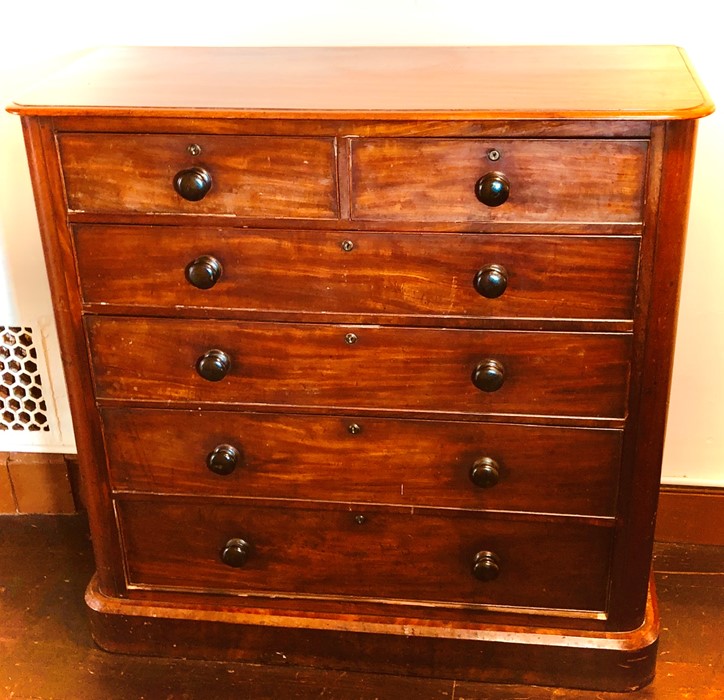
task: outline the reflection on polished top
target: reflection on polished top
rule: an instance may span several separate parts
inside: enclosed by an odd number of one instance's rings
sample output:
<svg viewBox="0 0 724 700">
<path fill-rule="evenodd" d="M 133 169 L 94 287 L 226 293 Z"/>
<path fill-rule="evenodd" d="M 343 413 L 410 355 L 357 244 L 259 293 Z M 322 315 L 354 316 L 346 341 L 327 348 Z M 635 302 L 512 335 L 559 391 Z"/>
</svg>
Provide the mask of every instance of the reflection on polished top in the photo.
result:
<svg viewBox="0 0 724 700">
<path fill-rule="evenodd" d="M 482 119 L 527 118 L 574 119 L 682 119 L 703 117 L 713 111 L 713 104 L 693 72 L 683 51 L 674 46 L 619 46 L 495 47 L 174 48 L 170 47 L 106 48 L 89 52 L 12 104 L 10 111 L 26 114 L 47 113 L 73 115 L 94 113 L 122 116 L 140 111 L 157 116 L 192 115 L 281 117 L 362 118 L 373 113 L 399 119 L 415 116 Z"/>
</svg>

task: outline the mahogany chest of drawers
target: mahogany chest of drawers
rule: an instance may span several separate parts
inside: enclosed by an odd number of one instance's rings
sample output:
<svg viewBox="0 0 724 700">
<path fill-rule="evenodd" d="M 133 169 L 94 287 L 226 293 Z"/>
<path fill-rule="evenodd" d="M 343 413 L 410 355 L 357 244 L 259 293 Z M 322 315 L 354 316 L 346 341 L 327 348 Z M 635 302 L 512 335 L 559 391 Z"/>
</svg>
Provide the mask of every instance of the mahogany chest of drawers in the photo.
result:
<svg viewBox="0 0 724 700">
<path fill-rule="evenodd" d="M 659 624 L 649 572 L 696 120 L 713 109 L 680 50 L 672 47 L 510 48 L 415 49 L 110 49 L 90 54 L 11 108 L 23 121 L 70 395 L 97 567 L 87 595 L 95 639 L 106 649 L 622 690 L 638 687 L 652 678 Z"/>
</svg>

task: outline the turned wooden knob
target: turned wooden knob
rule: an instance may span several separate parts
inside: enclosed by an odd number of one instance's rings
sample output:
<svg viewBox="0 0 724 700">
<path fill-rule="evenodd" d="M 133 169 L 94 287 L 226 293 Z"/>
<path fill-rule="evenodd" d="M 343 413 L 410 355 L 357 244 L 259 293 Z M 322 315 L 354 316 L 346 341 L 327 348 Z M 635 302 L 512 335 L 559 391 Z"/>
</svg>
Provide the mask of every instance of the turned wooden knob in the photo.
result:
<svg viewBox="0 0 724 700">
<path fill-rule="evenodd" d="M 231 362 L 229 357 L 223 350 L 213 349 L 208 351 L 197 360 L 196 368 L 199 375 L 205 380 L 214 382 L 219 381 L 225 377 L 229 371 L 231 366 Z"/>
<path fill-rule="evenodd" d="M 206 255 L 202 255 L 189 263 L 185 269 L 185 275 L 186 279 L 190 284 L 199 289 L 210 289 L 216 284 L 221 277 L 223 269 L 220 262 L 212 256 Z"/>
<path fill-rule="evenodd" d="M 183 198 L 189 201 L 198 201 L 204 198 L 211 188 L 212 184 L 212 178 L 210 173 L 202 167 L 193 167 L 192 168 L 181 170 L 173 177 L 173 186 L 177 193 Z"/>
<path fill-rule="evenodd" d="M 500 361 L 493 359 L 488 359 L 478 364 L 473 372 L 472 377 L 472 381 L 475 386 L 482 391 L 487 392 L 495 392 L 501 388 L 505 379 L 505 369 Z"/>
<path fill-rule="evenodd" d="M 502 172 L 494 171 L 485 174 L 475 183 L 475 193 L 478 200 L 487 206 L 492 207 L 496 207 L 501 205 L 508 199 L 510 192 L 510 183 L 507 177 Z"/>
<path fill-rule="evenodd" d="M 499 298 L 505 292 L 508 282 L 508 277 L 506 269 L 503 266 L 495 264 L 489 264 L 480 269 L 475 276 L 473 283 L 474 287 L 479 294 L 489 299 Z"/>
<path fill-rule="evenodd" d="M 240 538 L 233 538 L 228 540 L 221 553 L 221 559 L 223 563 L 230 567 L 237 568 L 243 567 L 249 557 L 250 546 L 246 541 Z"/>
<path fill-rule="evenodd" d="M 477 486 L 481 488 L 489 488 L 494 486 L 499 482 L 500 472 L 499 464 L 493 459 L 489 457 L 482 457 L 476 460 L 471 469 L 469 475 L 471 481 Z"/>
<path fill-rule="evenodd" d="M 497 578 L 500 572 L 500 561 L 497 555 L 491 551 L 484 550 L 478 552 L 475 556 L 473 561 L 472 572 L 475 577 L 482 581 L 491 581 Z"/>
<path fill-rule="evenodd" d="M 224 476 L 232 473 L 241 461 L 241 454 L 234 446 L 227 444 L 219 444 L 208 454 L 206 462 L 208 468 L 216 474 Z"/>
</svg>

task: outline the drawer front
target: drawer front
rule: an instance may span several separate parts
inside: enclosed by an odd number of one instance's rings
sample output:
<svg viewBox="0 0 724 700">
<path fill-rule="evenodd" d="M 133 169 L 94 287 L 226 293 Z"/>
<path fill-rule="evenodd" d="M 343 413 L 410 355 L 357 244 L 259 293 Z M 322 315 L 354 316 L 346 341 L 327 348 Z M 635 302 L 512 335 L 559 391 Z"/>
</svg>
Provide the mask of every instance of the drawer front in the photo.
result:
<svg viewBox="0 0 724 700">
<path fill-rule="evenodd" d="M 157 227 L 133 227 L 79 226 L 74 231 L 83 297 L 86 302 L 150 306 L 234 309 L 246 311 L 318 312 L 365 314 L 594 319 L 632 319 L 639 243 L 637 238 L 452 234 L 379 234 L 296 231 L 251 231 Z M 211 288 L 196 288 L 186 278 L 207 270 L 206 257 L 212 257 L 221 269 L 202 278 L 202 285 L 212 282 Z"/>
<path fill-rule="evenodd" d="M 213 214 L 251 218 L 272 218 L 327 219 L 337 217 L 338 210 L 334 140 L 326 138 L 266 137 L 258 136 L 158 135 L 67 133 L 58 137 L 59 147 L 69 209 L 76 212 L 103 213 L 134 213 Z M 203 169 L 210 179 L 211 186 L 206 195 L 198 201 L 188 201 L 178 194 L 174 186 L 175 175 L 195 167 Z M 192 144 L 200 147 L 199 156 L 192 156 L 188 150 Z"/>
<path fill-rule="evenodd" d="M 468 605 L 497 605 L 599 611 L 604 610 L 612 533 L 612 529 L 562 522 L 506 521 L 460 511 L 440 514 L 433 511 L 395 512 L 379 508 L 305 508 L 155 500 L 119 500 L 116 505 L 125 552 L 128 581 L 131 586 L 276 595 L 347 597 L 377 600 L 421 601 Z M 472 570 L 477 554 L 491 551 L 499 569 L 498 578 L 487 581 L 477 579 Z M 224 564 L 220 556 L 231 540 L 241 540 L 248 545 L 246 562 L 238 569 Z"/>
<path fill-rule="evenodd" d="M 366 408 L 482 414 L 533 414 L 621 418 L 625 416 L 631 336 L 627 334 L 516 332 L 339 325 L 255 323 L 90 317 L 86 322 L 98 397 L 125 400 L 143 400 L 350 408 Z M 218 365 L 228 363 L 228 372 L 221 380 L 204 380 L 197 369 L 203 358 L 207 376 Z M 474 374 L 489 387 L 502 378 L 502 386 L 496 390 L 481 390 L 472 383 Z"/>
<path fill-rule="evenodd" d="M 106 409 L 102 411 L 112 487 L 118 490 L 243 497 L 307 499 L 475 509 L 510 510 L 612 516 L 614 512 L 622 431 L 500 424 L 314 416 L 294 416 L 197 411 L 138 409 Z"/>
<path fill-rule="evenodd" d="M 647 141 L 599 140 L 519 140 L 383 139 L 371 138 L 351 141 L 351 202 L 353 218 L 362 220 L 433 222 L 481 222 L 638 223 L 642 221 L 647 148 Z M 503 173 L 509 183 L 509 197 L 502 205 L 490 207 L 478 200 L 475 190 L 477 181 L 491 172 Z M 499 159 L 490 161 L 490 150 L 498 151 Z"/>
</svg>

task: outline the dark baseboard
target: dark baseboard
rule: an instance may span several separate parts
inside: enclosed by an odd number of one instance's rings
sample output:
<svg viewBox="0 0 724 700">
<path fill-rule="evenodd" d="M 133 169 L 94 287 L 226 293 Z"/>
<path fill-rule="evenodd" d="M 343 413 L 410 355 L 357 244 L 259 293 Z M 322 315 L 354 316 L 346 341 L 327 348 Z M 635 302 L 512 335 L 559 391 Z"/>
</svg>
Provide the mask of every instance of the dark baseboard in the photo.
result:
<svg viewBox="0 0 724 700">
<path fill-rule="evenodd" d="M 663 485 L 660 494 L 655 540 L 662 542 L 673 542 L 691 544 L 724 545 L 724 488 L 709 488 L 693 486 L 671 486 Z"/>
</svg>

